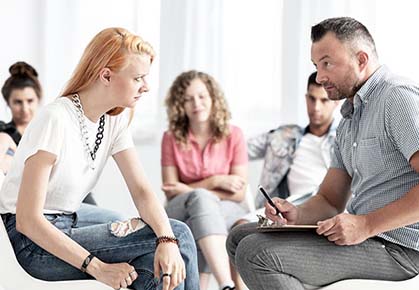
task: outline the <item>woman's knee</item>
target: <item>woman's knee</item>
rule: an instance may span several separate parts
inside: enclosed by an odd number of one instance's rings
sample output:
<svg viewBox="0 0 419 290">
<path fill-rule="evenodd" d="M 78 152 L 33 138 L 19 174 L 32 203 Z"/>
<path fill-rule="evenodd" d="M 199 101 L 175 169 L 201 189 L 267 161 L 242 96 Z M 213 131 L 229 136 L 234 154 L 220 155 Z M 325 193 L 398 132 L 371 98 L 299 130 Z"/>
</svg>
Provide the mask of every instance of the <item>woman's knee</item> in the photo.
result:
<svg viewBox="0 0 419 290">
<path fill-rule="evenodd" d="M 180 240 L 182 239 L 183 240 L 179 242 L 186 243 L 190 243 L 195 244 L 195 242 L 192 234 L 190 229 L 184 222 L 173 219 L 169 219 L 171 226 L 175 236 Z"/>
<path fill-rule="evenodd" d="M 197 263 L 197 251 L 196 244 L 190 229 L 186 224 L 180 221 L 176 220 L 170 219 L 170 223 L 175 236 L 179 241 L 179 245 L 180 251 L 183 257 L 186 264 L 195 267 Z"/>
<path fill-rule="evenodd" d="M 205 189 L 198 188 L 191 192 L 185 204 L 187 210 L 190 216 L 194 216 L 196 214 L 202 215 L 203 214 L 210 214 L 212 213 L 218 215 L 222 215 L 221 210 L 220 203 L 220 199 L 216 195 Z"/>
<path fill-rule="evenodd" d="M 187 204 L 198 203 L 202 203 L 204 204 L 209 202 L 212 203 L 218 203 L 220 200 L 217 196 L 208 190 L 206 189 L 201 188 L 197 188 L 190 192 L 187 202 Z"/>
</svg>

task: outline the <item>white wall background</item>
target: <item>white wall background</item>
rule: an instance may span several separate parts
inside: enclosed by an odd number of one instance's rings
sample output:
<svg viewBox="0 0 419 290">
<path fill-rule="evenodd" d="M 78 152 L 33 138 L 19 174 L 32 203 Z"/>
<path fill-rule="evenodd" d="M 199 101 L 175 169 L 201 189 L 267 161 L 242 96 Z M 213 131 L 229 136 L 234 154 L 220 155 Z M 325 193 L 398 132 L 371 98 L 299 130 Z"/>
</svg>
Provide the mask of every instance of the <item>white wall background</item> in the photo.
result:
<svg viewBox="0 0 419 290">
<path fill-rule="evenodd" d="M 163 196 L 160 190 L 160 137 L 166 126 L 165 110 L 163 106 L 164 97 L 173 79 L 181 72 L 188 69 L 199 69 L 212 74 L 224 88 L 233 116 L 233 122 L 240 125 L 248 137 L 283 123 L 293 122 L 303 125 L 307 122 L 303 97 L 305 90 L 307 76 L 315 69 L 310 60 L 310 27 L 326 17 L 345 16 L 355 17 L 367 26 L 375 39 L 381 61 L 398 73 L 405 75 L 419 82 L 419 41 L 417 36 L 419 3 L 415 0 L 230 0 L 88 0 L 0 0 L 0 30 L 1 34 L 0 73 L 0 85 L 8 76 L 8 67 L 16 61 L 23 60 L 31 64 L 38 70 L 45 93 L 45 104 L 56 98 L 71 74 L 87 42 L 101 29 L 112 26 L 121 26 L 139 34 L 155 46 L 158 56 L 151 71 L 150 80 L 152 89 L 147 98 L 143 98 L 137 107 L 133 130 L 140 158 L 155 191 L 163 201 Z M 100 205 L 134 215 L 135 211 L 126 188 L 114 163 L 110 162 L 96 188 L 95 192 Z M 257 183 L 260 163 L 252 164 L 250 182 L 253 187 Z M 10 120 L 10 115 L 4 103 L 0 99 L 0 120 Z"/>
</svg>

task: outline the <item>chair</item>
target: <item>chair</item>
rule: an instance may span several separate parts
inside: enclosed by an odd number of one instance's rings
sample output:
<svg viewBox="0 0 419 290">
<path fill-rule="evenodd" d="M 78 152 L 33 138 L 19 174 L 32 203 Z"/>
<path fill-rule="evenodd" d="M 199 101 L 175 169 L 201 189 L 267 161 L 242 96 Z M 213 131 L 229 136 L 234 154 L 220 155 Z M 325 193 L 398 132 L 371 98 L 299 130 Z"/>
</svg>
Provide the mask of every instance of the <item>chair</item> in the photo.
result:
<svg viewBox="0 0 419 290">
<path fill-rule="evenodd" d="M 20 265 L 17 260 L 4 225 L 0 218 L 0 290 L 22 290 L 26 289 L 37 290 L 76 290 L 80 289 L 97 290 L 112 290 L 112 288 L 96 280 L 84 280 L 64 281 L 50 282 L 37 279 L 29 275 Z"/>
</svg>

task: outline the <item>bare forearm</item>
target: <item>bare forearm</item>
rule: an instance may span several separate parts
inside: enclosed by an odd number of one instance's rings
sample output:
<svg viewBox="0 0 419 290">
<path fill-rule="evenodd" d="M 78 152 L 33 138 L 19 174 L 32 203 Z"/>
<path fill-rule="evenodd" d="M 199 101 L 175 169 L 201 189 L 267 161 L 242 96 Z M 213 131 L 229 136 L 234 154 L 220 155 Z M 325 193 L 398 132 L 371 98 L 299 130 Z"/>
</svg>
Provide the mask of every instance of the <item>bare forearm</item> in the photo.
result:
<svg viewBox="0 0 419 290">
<path fill-rule="evenodd" d="M 157 198 L 154 195 L 149 197 L 142 199 L 140 203 L 138 203 L 137 208 L 142 218 L 153 230 L 157 236 L 161 236 L 165 235 L 172 236 L 174 235 L 171 227 L 169 221 L 167 214 L 163 207 Z"/>
<path fill-rule="evenodd" d="M 220 190 L 216 189 L 218 190 L 211 190 L 211 192 L 212 192 L 216 195 L 222 200 L 228 200 L 237 202 L 241 202 L 244 198 L 244 192 L 239 191 L 241 192 L 234 193 L 227 191 Z"/>
<path fill-rule="evenodd" d="M 215 175 L 213 176 L 194 183 L 188 184 L 189 187 L 194 188 L 204 188 L 210 191 L 216 195 L 222 200 L 229 200 L 237 202 L 241 202 L 243 200 L 245 193 L 246 187 L 240 190 L 235 191 L 231 190 L 227 191 L 228 190 L 224 190 L 219 187 L 219 180 L 223 177 L 220 175 Z"/>
<path fill-rule="evenodd" d="M 39 246 L 50 253 L 77 268 L 80 268 L 84 260 L 89 254 L 89 252 L 52 225 L 42 216 L 32 217 L 27 216 L 21 217 L 17 216 L 17 230 L 21 232 Z"/>
<path fill-rule="evenodd" d="M 191 188 L 204 188 L 210 190 L 212 190 L 216 188 L 217 184 L 216 180 L 217 178 L 217 176 L 212 176 L 207 178 L 206 178 L 199 181 L 188 184 Z"/>
<path fill-rule="evenodd" d="M 302 205 L 298 206 L 298 215 L 297 224 L 315 224 L 319 221 L 332 217 L 339 213 L 339 210 L 332 206 L 324 196 L 317 194 L 310 199 Z"/>
<path fill-rule="evenodd" d="M 380 233 L 415 223 L 419 222 L 419 184 L 413 188 L 402 198 L 393 202 L 382 208 L 372 212 L 366 215 L 368 228 L 371 236 L 374 236 Z"/>
</svg>

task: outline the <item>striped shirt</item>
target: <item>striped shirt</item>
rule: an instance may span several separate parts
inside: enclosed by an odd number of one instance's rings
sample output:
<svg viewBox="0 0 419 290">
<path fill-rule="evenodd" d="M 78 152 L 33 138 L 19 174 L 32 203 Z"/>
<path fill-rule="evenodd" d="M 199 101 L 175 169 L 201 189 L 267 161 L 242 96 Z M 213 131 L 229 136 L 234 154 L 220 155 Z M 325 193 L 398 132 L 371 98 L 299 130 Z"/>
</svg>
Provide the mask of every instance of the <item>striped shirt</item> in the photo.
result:
<svg viewBox="0 0 419 290">
<path fill-rule="evenodd" d="M 343 105 L 341 111 L 343 117 L 338 127 L 331 167 L 345 170 L 352 177 L 351 184 L 352 198 L 347 207 L 348 212 L 352 214 L 367 214 L 401 198 L 415 186 L 419 184 L 419 176 L 410 165 L 409 161 L 413 154 L 419 150 L 419 86 L 409 80 L 393 75 L 386 66 L 381 66 L 365 83 L 356 94 L 352 103 L 347 100 Z M 419 223 L 409 225 L 379 234 L 379 236 L 391 242 L 419 251 Z"/>
</svg>

